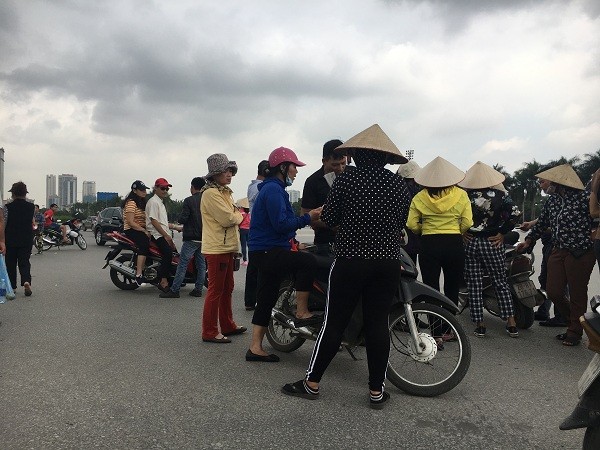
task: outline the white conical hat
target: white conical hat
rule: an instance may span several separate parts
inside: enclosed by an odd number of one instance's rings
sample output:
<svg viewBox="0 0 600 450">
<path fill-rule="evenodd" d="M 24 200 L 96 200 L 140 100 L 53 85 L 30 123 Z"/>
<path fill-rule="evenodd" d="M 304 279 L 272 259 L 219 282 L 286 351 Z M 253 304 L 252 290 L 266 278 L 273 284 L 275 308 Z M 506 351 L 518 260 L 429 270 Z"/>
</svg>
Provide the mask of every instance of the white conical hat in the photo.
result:
<svg viewBox="0 0 600 450">
<path fill-rule="evenodd" d="M 415 182 L 422 186 L 434 188 L 450 186 L 457 184 L 465 177 L 465 173 L 443 158 L 438 156 L 424 167 L 418 171 L 415 177 Z"/>
<path fill-rule="evenodd" d="M 492 189 L 503 191 L 504 193 L 508 193 L 507 189 L 505 188 L 504 184 L 501 183 L 491 187 L 494 188 Z"/>
<path fill-rule="evenodd" d="M 421 168 L 417 162 L 413 160 L 409 160 L 406 164 L 401 164 L 397 171 L 397 174 L 404 178 L 414 179 L 416 174 Z"/>
<path fill-rule="evenodd" d="M 585 188 L 581 180 L 572 167 L 568 164 L 563 164 L 539 173 L 535 175 L 538 178 L 544 179 L 561 185 L 574 188 L 580 190 L 584 190 Z"/>
<path fill-rule="evenodd" d="M 491 187 L 501 183 L 505 180 L 505 176 L 490 166 L 478 160 L 466 173 L 465 177 L 458 185 L 463 188 L 468 189 L 479 189 Z"/>
<path fill-rule="evenodd" d="M 408 160 L 404 157 L 400 151 L 380 127 L 377 123 L 354 136 L 335 149 L 336 152 L 343 152 L 350 149 L 361 149 L 378 151 L 388 153 L 390 156 L 389 162 L 392 164 L 399 164 L 406 163 Z"/>
<path fill-rule="evenodd" d="M 250 208 L 248 198 L 242 198 L 237 201 L 236 204 L 239 207 L 246 208 Z"/>
</svg>

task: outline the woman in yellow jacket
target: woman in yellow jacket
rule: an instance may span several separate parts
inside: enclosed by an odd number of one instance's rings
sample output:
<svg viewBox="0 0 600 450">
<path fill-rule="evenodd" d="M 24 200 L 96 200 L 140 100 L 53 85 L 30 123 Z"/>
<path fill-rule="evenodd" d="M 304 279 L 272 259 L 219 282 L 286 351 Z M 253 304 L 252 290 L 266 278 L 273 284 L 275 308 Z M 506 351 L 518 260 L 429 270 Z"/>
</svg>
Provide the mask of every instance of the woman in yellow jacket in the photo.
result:
<svg viewBox="0 0 600 450">
<path fill-rule="evenodd" d="M 407 221 L 407 227 L 416 234 L 421 236 L 421 250 L 419 261 L 423 282 L 440 291 L 440 272 L 443 271 L 444 279 L 444 294 L 458 305 L 459 287 L 463 280 L 465 257 L 462 235 L 473 225 L 471 204 L 466 192 L 455 185 L 463 179 L 465 174 L 445 159 L 437 157 L 418 172 L 415 177 L 415 182 L 424 187 L 412 200 Z"/>
<path fill-rule="evenodd" d="M 204 342 L 221 343 L 230 343 L 228 336 L 244 333 L 247 327 L 238 327 L 233 319 L 232 306 L 232 294 L 234 286 L 233 270 L 234 258 L 239 251 L 239 235 L 238 226 L 242 221 L 242 215 L 234 204 L 231 190 L 228 186 L 231 182 L 232 177 L 237 173 L 237 164 L 233 161 L 229 161 L 225 154 L 213 154 L 207 160 L 209 172 L 206 176 L 207 183 L 201 191 L 202 241 L 202 251 L 207 262 L 209 283 L 203 311 L 202 330 L 202 338 Z"/>
</svg>

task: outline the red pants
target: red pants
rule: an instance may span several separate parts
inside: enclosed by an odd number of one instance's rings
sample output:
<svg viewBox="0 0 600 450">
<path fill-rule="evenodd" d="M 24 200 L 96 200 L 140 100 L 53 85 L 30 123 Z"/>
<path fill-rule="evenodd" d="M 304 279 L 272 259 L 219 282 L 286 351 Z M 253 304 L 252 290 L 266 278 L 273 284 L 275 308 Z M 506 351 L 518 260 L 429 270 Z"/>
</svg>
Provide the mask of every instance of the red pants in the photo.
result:
<svg viewBox="0 0 600 450">
<path fill-rule="evenodd" d="M 236 330 L 237 326 L 233 319 L 232 306 L 232 294 L 234 286 L 233 267 L 234 253 L 227 253 L 223 254 L 205 254 L 208 271 L 209 284 L 204 305 L 202 323 L 202 339 L 211 339 L 215 337 L 219 334 L 219 324 L 221 329 L 221 333 L 227 333 Z"/>
</svg>

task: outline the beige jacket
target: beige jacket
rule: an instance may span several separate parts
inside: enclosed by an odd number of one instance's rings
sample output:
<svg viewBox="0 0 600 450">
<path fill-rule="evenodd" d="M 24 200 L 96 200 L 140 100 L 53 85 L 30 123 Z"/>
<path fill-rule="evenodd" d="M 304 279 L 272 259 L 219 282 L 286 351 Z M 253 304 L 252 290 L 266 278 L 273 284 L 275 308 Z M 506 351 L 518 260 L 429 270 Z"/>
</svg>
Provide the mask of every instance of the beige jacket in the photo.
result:
<svg viewBox="0 0 600 450">
<path fill-rule="evenodd" d="M 235 207 L 231 189 L 227 187 L 218 188 L 214 187 L 203 190 L 201 202 L 202 228 L 202 253 L 207 254 L 220 254 L 238 252 L 240 248 L 239 239 L 239 231 L 238 226 L 242 221 L 243 217 L 239 210 Z"/>
</svg>

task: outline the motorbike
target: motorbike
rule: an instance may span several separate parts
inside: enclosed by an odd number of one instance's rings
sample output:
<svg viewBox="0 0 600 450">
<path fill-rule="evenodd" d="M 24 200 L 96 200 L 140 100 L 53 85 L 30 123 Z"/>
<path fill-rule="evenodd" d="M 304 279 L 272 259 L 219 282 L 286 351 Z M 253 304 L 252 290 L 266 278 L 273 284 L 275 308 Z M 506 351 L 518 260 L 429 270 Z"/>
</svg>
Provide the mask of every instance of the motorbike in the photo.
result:
<svg viewBox="0 0 600 450">
<path fill-rule="evenodd" d="M 600 296 L 593 297 L 590 302 L 592 310 L 580 317 L 580 321 L 589 339 L 588 348 L 596 353 L 578 383 L 579 401 L 574 410 L 558 427 L 562 430 L 568 430 L 586 428 L 582 450 L 595 450 L 600 448 Z"/>
<path fill-rule="evenodd" d="M 520 235 L 516 232 L 511 232 L 505 235 L 505 254 L 507 279 L 511 290 L 516 326 L 520 329 L 528 329 L 533 325 L 535 317 L 534 307 L 542 305 L 546 299 L 546 293 L 536 287 L 531 278 L 535 271 L 534 267 L 535 257 L 531 249 L 526 253 L 516 253 L 516 246 Z M 483 279 L 483 303 L 484 309 L 494 316 L 500 317 L 500 309 L 492 281 L 486 274 Z M 459 291 L 459 315 L 468 305 L 469 290 L 464 285 Z"/>
<path fill-rule="evenodd" d="M 128 238 L 124 233 L 118 232 L 112 232 L 107 235 L 114 240 L 118 245 L 108 252 L 105 258 L 106 263 L 103 268 L 110 267 L 110 278 L 114 285 L 120 289 L 125 290 L 134 290 L 139 287 L 135 281 L 137 258 L 139 250 L 133 241 Z M 147 257 L 145 266 L 142 273 L 147 282 L 155 285 L 159 283 L 158 272 L 161 259 L 161 254 L 159 249 L 154 242 L 150 241 L 150 256 Z M 197 276 L 197 271 L 193 257 L 188 264 L 183 283 L 195 283 Z M 171 286 L 179 261 L 179 253 L 173 252 L 168 280 Z M 205 281 L 205 286 L 208 286 L 208 279 L 206 276 Z M 124 251 L 128 251 L 128 253 L 121 253 Z"/>
<path fill-rule="evenodd" d="M 454 315 L 458 312 L 457 306 L 441 293 L 417 280 L 418 272 L 411 258 L 402 250 L 402 262 L 401 281 L 389 315 L 389 332 L 391 344 L 387 373 L 388 380 L 397 387 L 411 395 L 429 397 L 439 395 L 449 391 L 459 384 L 467 372 L 471 358 L 471 346 L 462 327 Z M 271 346 L 278 351 L 291 352 L 301 347 L 306 340 L 316 340 L 323 323 L 300 326 L 295 325 L 296 295 L 293 275 L 288 275 L 281 284 L 276 305 L 273 309 L 266 335 Z M 314 312 L 323 311 L 325 307 L 328 287 L 328 275 L 333 259 L 316 255 L 318 267 L 317 275 L 309 295 L 309 309 Z M 354 360 L 358 359 L 354 353 L 356 348 L 364 343 L 364 332 L 362 318 L 362 309 L 359 304 L 345 332 L 342 345 Z M 452 336 L 446 342 L 443 336 Z M 314 252 L 314 248 L 307 249 Z"/>
<path fill-rule="evenodd" d="M 49 250 L 53 247 L 61 248 L 62 247 L 76 244 L 81 250 L 87 250 L 87 243 L 81 232 L 81 220 L 77 218 L 72 218 L 64 224 L 67 228 L 67 232 L 66 235 L 69 242 L 63 242 L 62 233 L 45 227 L 41 233 L 36 233 L 34 239 L 35 246 L 39 254 L 43 251 Z"/>
</svg>

